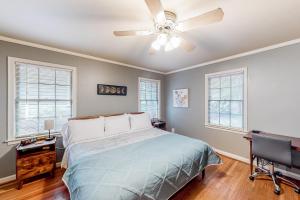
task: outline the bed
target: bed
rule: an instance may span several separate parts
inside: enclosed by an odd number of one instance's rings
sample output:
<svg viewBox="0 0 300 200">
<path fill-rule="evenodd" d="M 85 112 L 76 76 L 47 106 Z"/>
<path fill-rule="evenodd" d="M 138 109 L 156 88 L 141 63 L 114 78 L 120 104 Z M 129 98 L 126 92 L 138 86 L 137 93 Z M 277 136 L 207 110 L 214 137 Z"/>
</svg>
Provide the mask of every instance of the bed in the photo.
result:
<svg viewBox="0 0 300 200">
<path fill-rule="evenodd" d="M 205 142 L 155 128 L 150 126 L 143 129 L 131 130 L 121 133 L 108 136 L 101 138 L 91 139 L 67 145 L 62 164 L 66 169 L 63 180 L 70 193 L 71 199 L 82 200 L 164 200 L 168 199 L 194 178 L 200 174 L 207 166 L 220 164 L 222 162 L 220 158 L 206 142 Z"/>
</svg>

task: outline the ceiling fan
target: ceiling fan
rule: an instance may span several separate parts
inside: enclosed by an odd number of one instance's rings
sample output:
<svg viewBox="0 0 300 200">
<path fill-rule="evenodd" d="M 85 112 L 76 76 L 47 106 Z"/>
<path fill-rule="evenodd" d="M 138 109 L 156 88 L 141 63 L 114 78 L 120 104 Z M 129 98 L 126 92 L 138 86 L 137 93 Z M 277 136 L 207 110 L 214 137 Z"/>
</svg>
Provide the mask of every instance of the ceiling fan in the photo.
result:
<svg viewBox="0 0 300 200">
<path fill-rule="evenodd" d="M 152 55 L 155 51 L 159 51 L 163 47 L 165 51 L 169 51 L 179 47 L 180 46 L 189 52 L 193 50 L 196 46 L 184 38 L 183 33 L 185 32 L 203 25 L 207 25 L 213 23 L 218 22 L 222 20 L 224 15 L 223 10 L 220 8 L 210 11 L 201 15 L 196 16 L 186 20 L 177 22 L 177 17 L 175 13 L 170 11 L 164 10 L 160 1 L 161 0 L 145 0 L 146 3 L 154 19 L 154 29 L 150 30 L 139 30 L 117 31 L 113 32 L 115 36 L 140 36 L 157 35 L 157 40 L 153 41 L 149 52 Z"/>
</svg>

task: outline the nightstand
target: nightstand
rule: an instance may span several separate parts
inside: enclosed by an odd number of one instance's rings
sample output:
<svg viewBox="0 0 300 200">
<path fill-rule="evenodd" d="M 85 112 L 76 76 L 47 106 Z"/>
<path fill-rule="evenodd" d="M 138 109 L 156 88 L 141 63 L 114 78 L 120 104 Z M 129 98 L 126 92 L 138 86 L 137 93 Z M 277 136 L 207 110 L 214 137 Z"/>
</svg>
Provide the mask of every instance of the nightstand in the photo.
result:
<svg viewBox="0 0 300 200">
<path fill-rule="evenodd" d="M 18 185 L 18 189 L 22 188 L 24 180 L 41 174 L 49 173 L 53 178 L 56 165 L 56 154 L 55 147 L 56 139 L 52 139 L 54 140 L 48 141 L 42 140 L 25 146 L 21 146 L 20 143 L 16 148 L 16 177 Z"/>
<path fill-rule="evenodd" d="M 156 121 L 152 122 L 152 126 L 153 126 L 160 129 L 165 130 L 166 130 L 166 122 L 164 121 L 158 120 L 160 121 Z"/>
</svg>

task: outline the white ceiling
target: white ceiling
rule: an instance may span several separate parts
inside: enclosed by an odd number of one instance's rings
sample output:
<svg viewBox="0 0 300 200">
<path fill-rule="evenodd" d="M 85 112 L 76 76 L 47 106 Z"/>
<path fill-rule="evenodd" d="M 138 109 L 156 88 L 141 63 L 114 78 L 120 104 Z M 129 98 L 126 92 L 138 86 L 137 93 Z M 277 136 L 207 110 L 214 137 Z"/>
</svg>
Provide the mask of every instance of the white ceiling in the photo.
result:
<svg viewBox="0 0 300 200">
<path fill-rule="evenodd" d="M 198 45 L 193 52 L 188 53 L 181 49 L 177 49 L 170 52 L 159 52 L 154 55 L 149 55 L 148 50 L 154 37 L 150 36 L 128 37 L 114 37 L 111 31 L 118 30 L 152 28 L 152 19 L 144 1 L 140 0 L 33 0 L 0 0 L 0 35 L 11 37 L 23 40 L 95 56 L 146 68 L 167 72 L 252 50 L 295 39 L 300 38 L 300 0 L 162 0 L 163 7 L 167 10 L 174 11 L 181 20 L 221 7 L 225 14 L 222 22 L 202 27 L 185 33 L 187 39 Z"/>
</svg>

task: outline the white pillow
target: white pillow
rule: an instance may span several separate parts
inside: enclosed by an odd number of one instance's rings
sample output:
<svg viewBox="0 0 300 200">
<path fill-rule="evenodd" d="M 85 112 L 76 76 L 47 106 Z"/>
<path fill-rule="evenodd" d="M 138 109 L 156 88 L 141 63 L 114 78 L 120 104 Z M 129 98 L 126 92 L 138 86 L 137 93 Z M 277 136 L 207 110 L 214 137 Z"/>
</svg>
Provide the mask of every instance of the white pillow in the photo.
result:
<svg viewBox="0 0 300 200">
<path fill-rule="evenodd" d="M 141 114 L 131 114 L 130 117 L 131 126 L 131 130 L 139 130 L 143 129 L 152 128 L 151 120 L 149 114 L 147 113 L 143 113 Z"/>
<path fill-rule="evenodd" d="M 68 144 L 69 136 L 69 132 L 68 123 L 67 123 L 63 125 L 61 133 L 63 141 L 63 145 L 65 148 Z"/>
<path fill-rule="evenodd" d="M 79 120 L 72 120 L 68 122 L 69 135 L 68 144 L 78 143 L 90 140 L 96 139 L 100 139 L 105 137 L 104 130 L 104 117 L 100 117 L 95 119 Z"/>
<path fill-rule="evenodd" d="M 122 115 L 115 116 L 105 117 L 105 134 L 108 135 L 112 135 L 116 134 L 123 133 L 130 131 L 130 127 L 129 116 L 126 114 Z"/>
</svg>

